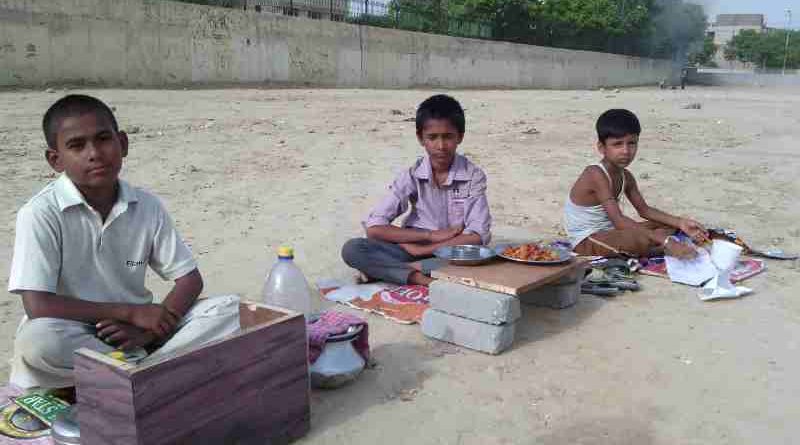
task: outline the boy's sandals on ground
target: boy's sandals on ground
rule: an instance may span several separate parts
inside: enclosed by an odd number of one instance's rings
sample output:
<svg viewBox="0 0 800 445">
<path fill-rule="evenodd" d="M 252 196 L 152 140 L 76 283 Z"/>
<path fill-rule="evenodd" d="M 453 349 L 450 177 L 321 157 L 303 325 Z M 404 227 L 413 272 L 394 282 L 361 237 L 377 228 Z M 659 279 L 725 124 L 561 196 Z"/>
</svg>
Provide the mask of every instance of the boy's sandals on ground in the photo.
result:
<svg viewBox="0 0 800 445">
<path fill-rule="evenodd" d="M 633 278 L 633 273 L 627 261 L 623 260 L 610 260 L 607 262 L 591 269 L 585 278 L 581 286 L 581 292 L 585 294 L 591 294 L 601 296 L 615 296 L 625 291 L 637 291 L 641 288 L 637 281 Z"/>
</svg>

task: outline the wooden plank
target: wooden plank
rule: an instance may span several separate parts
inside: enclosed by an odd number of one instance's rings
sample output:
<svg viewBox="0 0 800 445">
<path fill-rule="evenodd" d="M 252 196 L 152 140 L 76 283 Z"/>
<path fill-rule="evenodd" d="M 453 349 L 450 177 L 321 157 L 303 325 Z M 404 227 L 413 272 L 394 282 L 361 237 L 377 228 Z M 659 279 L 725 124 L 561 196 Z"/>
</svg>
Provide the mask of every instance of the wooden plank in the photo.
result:
<svg viewBox="0 0 800 445">
<path fill-rule="evenodd" d="M 296 315 L 297 313 L 283 309 L 252 302 L 242 302 L 239 307 L 240 325 L 243 330 L 275 321 L 288 315 Z"/>
<path fill-rule="evenodd" d="M 268 443 L 279 437 L 303 434 L 309 426 L 309 390 L 305 320 L 300 314 L 278 323 L 263 325 L 218 343 L 192 351 L 184 355 L 133 372 L 132 378 L 138 430 L 141 442 L 150 445 L 198 443 Z"/>
<path fill-rule="evenodd" d="M 545 266 L 532 265 L 502 260 L 497 260 L 481 266 L 460 266 L 448 265 L 432 271 L 432 277 L 486 290 L 518 296 L 527 292 L 555 281 L 572 271 L 586 260 L 583 259 L 574 259 L 567 263 L 559 265 Z"/>
<path fill-rule="evenodd" d="M 74 360 L 77 396 L 79 407 L 78 417 L 81 431 L 81 443 L 85 445 L 139 445 L 136 426 L 132 387 L 128 370 L 130 366 L 113 360 L 89 349 L 79 349 L 74 356 Z"/>
</svg>

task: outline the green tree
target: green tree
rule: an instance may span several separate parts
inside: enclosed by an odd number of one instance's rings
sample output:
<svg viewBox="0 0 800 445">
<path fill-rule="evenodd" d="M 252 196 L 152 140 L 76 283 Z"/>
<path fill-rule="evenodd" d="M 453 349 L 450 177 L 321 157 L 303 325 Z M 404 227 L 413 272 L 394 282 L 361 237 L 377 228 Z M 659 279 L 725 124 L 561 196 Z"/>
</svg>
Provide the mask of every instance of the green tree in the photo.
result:
<svg viewBox="0 0 800 445">
<path fill-rule="evenodd" d="M 767 68 L 778 69 L 783 67 L 784 55 L 787 54 L 787 67 L 794 69 L 800 68 L 800 32 L 795 31 L 775 30 L 761 33 L 754 30 L 742 30 L 729 43 L 726 49 L 726 55 L 735 55 L 735 59 L 745 63 L 750 63 L 759 68 Z M 790 32 L 790 40 L 798 43 L 789 47 L 788 53 L 786 53 L 786 32 Z"/>
<path fill-rule="evenodd" d="M 396 18 L 396 26 L 405 29 L 446 34 L 448 31 L 448 0 L 393 0 L 389 6 L 389 15 Z"/>
<path fill-rule="evenodd" d="M 704 39 L 702 48 L 698 51 L 691 53 L 688 58 L 689 63 L 693 65 L 710 66 L 716 65 L 713 60 L 718 48 L 714 43 L 713 37 L 708 36 Z"/>
<path fill-rule="evenodd" d="M 686 0 L 431 0 L 392 0 L 391 9 L 398 27 L 433 32 L 445 32 L 458 35 L 477 35 L 503 40 L 541 45 L 662 57 L 675 57 L 683 60 L 691 46 L 703 40 L 706 18 L 702 8 Z M 471 23 L 476 24 L 480 34 L 475 34 L 466 26 Z M 490 35 L 482 31 L 488 26 L 492 29 Z"/>
</svg>

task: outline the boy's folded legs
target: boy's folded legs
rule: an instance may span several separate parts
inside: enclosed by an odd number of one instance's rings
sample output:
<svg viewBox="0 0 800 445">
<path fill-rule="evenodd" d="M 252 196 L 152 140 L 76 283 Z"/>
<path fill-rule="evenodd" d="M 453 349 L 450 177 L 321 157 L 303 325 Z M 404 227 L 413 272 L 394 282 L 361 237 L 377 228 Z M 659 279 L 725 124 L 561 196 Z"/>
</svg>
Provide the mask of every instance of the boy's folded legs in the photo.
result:
<svg viewBox="0 0 800 445">
<path fill-rule="evenodd" d="M 117 349 L 97 338 L 95 326 L 91 324 L 56 318 L 38 318 L 25 320 L 18 330 L 15 342 L 15 357 L 12 370 L 11 382 L 22 388 L 38 387 L 51 388 L 64 388 L 74 386 L 73 367 L 73 354 L 77 349 L 86 348 L 104 354 Z M 239 298 L 235 296 L 223 296 L 199 299 L 182 320 L 175 334 L 161 347 L 145 359 L 143 363 L 151 363 L 172 353 L 197 347 L 236 332 L 239 328 L 238 306 Z"/>
<path fill-rule="evenodd" d="M 15 355 L 12 366 L 11 383 L 22 388 L 38 387 L 55 388 L 74 387 L 73 368 L 73 354 L 76 349 L 86 348 L 103 353 L 111 352 L 115 348 L 98 339 L 93 325 L 76 321 L 52 318 L 38 318 L 30 320 L 25 320 L 18 330 L 15 341 Z"/>
<path fill-rule="evenodd" d="M 595 233 L 578 244 L 574 250 L 578 254 L 590 256 L 624 256 L 641 257 L 650 255 L 659 251 L 662 246 L 653 242 L 653 231 L 657 239 L 666 238 L 675 233 L 675 229 L 653 222 L 647 221 L 639 223 L 639 227 L 634 229 L 614 229 Z"/>
<path fill-rule="evenodd" d="M 430 274 L 430 269 L 435 268 L 436 262 L 429 259 L 422 259 L 412 256 L 397 244 L 366 238 L 355 238 L 346 242 L 342 249 L 342 257 L 345 263 L 349 266 L 361 272 L 372 279 L 405 285 L 408 281 L 410 275 L 415 272 L 420 272 L 426 275 Z"/>
</svg>

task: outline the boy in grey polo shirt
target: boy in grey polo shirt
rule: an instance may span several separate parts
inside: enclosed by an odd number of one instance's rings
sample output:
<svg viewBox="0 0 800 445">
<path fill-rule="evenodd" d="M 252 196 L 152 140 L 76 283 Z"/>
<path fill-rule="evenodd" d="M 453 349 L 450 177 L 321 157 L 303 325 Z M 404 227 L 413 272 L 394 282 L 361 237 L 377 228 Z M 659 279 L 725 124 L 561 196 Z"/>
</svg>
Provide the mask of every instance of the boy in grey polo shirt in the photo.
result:
<svg viewBox="0 0 800 445">
<path fill-rule="evenodd" d="M 18 211 L 15 244 L 8 291 L 21 295 L 26 313 L 17 333 L 10 382 L 20 387 L 64 388 L 74 386 L 72 353 L 81 346 L 105 353 L 115 349 L 138 350 L 172 349 L 227 334 L 239 321 L 206 319 L 192 328 L 198 307 L 209 313 L 209 304 L 218 306 L 216 313 L 232 315 L 235 302 L 230 299 L 194 304 L 204 285 L 193 257 L 176 230 L 171 219 L 156 197 L 117 178 L 129 144 L 126 134 L 119 130 L 113 112 L 102 102 L 90 96 L 70 95 L 58 100 L 44 115 L 43 128 L 47 142 L 46 160 L 61 177 L 48 185 Z M 147 265 L 164 279 L 174 281 L 174 287 L 161 304 L 153 304 L 153 294 L 144 286 Z"/>
</svg>

